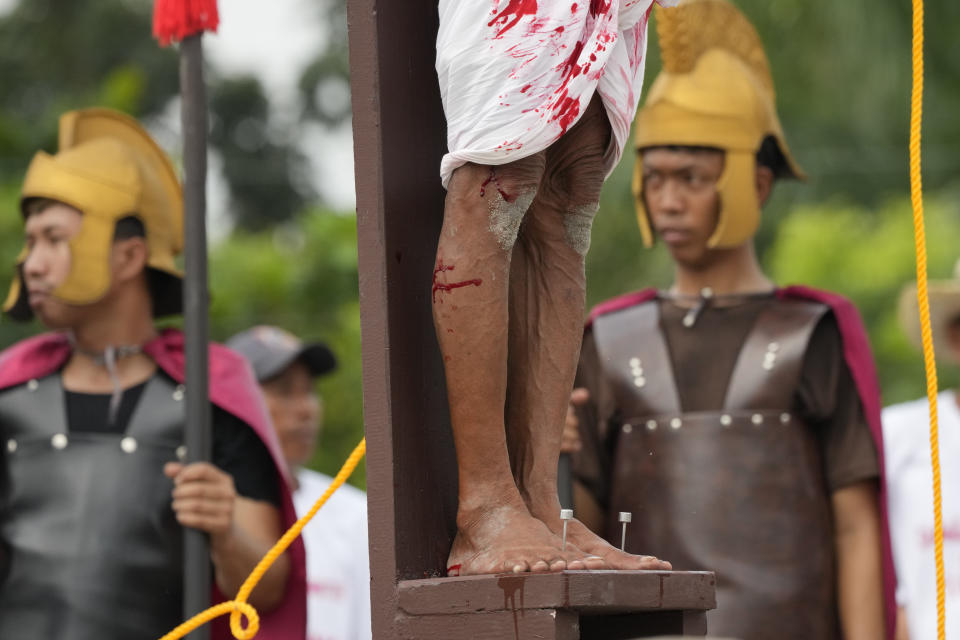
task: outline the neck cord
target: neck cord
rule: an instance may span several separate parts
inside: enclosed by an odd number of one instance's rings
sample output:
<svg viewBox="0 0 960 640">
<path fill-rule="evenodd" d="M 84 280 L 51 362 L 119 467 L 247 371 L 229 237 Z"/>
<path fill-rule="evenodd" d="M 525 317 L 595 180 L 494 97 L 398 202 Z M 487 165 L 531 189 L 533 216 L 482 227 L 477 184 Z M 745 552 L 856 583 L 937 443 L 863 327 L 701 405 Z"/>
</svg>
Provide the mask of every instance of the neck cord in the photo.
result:
<svg viewBox="0 0 960 640">
<path fill-rule="evenodd" d="M 74 351 L 90 358 L 98 366 L 105 368 L 113 386 L 109 404 L 108 419 L 109 424 L 114 424 L 116 419 L 123 393 L 117 370 L 117 361 L 143 352 L 142 345 L 108 345 L 103 351 L 99 352 L 85 349 L 79 346 L 73 333 L 69 332 L 70 343 Z"/>
<path fill-rule="evenodd" d="M 688 329 L 692 329 L 703 311 L 709 306 L 722 307 L 767 297 L 773 294 L 775 289 L 755 292 L 743 293 L 715 294 L 711 287 L 703 287 L 697 295 L 681 294 L 671 291 L 658 293 L 659 299 L 679 303 L 684 302 L 693 304 L 682 319 L 683 326 Z"/>
</svg>

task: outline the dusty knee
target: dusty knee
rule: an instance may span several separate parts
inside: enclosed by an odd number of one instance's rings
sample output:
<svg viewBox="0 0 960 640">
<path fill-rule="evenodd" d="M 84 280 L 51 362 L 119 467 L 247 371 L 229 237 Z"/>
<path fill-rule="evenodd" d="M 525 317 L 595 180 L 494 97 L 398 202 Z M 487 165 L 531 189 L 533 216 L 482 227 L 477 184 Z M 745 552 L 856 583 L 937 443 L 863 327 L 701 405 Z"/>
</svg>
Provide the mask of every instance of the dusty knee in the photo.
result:
<svg viewBox="0 0 960 640">
<path fill-rule="evenodd" d="M 550 251 L 560 255 L 567 255 L 571 249 L 582 260 L 589 249 L 593 222 L 599 207 L 599 201 L 581 200 L 577 201 L 565 200 L 548 201 L 544 199 L 541 191 L 523 225 L 523 237 L 525 241 L 539 245 L 543 251 Z"/>
<path fill-rule="evenodd" d="M 487 210 L 486 226 L 502 250 L 510 251 L 514 245 L 523 219 L 537 193 L 545 167 L 545 153 L 539 153 L 505 165 L 491 166 L 468 164 L 455 170 L 448 191 L 448 214 L 451 207 L 459 211 L 472 211 L 470 224 L 480 224 L 476 217 L 479 208 Z M 461 217 L 460 222 L 467 222 Z"/>
<path fill-rule="evenodd" d="M 488 206 L 489 228 L 501 249 L 509 252 L 516 242 L 521 224 L 537 193 L 543 174 L 545 163 L 543 154 L 538 154 L 503 166 L 489 168 L 489 173 L 481 185 L 481 197 L 485 198 Z"/>
<path fill-rule="evenodd" d="M 599 207 L 599 201 L 569 208 L 564 215 L 564 237 L 566 244 L 581 256 L 585 256 L 589 250 L 592 225 Z"/>
<path fill-rule="evenodd" d="M 536 194 L 535 188 L 529 188 L 518 192 L 510 199 L 499 193 L 489 200 L 489 230 L 495 237 L 501 249 L 508 251 L 512 249 L 516 241 L 522 221 Z"/>
</svg>

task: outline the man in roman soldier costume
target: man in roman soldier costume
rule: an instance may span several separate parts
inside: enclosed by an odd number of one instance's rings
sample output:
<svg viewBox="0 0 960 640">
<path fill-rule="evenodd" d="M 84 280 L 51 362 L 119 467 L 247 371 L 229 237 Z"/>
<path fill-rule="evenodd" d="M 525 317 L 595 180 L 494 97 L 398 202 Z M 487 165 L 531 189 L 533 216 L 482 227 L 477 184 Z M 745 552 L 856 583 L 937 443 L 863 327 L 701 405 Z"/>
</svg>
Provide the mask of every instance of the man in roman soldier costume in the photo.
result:
<svg viewBox="0 0 960 640">
<path fill-rule="evenodd" d="M 27 172 L 20 201 L 25 227 L 25 246 L 3 311 L 16 321 L 36 317 L 53 332 L 28 339 L 0 353 L 0 430 L 8 489 L 0 523 L 0 538 L 10 552 L 9 569 L 0 586 L 0 637 L 60 639 L 155 639 L 182 621 L 182 527 L 193 527 L 209 534 L 214 580 L 221 593 L 234 594 L 257 562 L 295 517 L 280 450 L 250 369 L 240 356 L 216 344 L 210 347 L 213 462 L 184 464 L 184 359 L 182 334 L 175 330 L 157 331 L 153 319 L 181 311 L 181 279 L 173 261 L 183 241 L 183 209 L 180 185 L 168 158 L 135 120 L 104 108 L 70 112 L 61 117 L 58 154 L 37 153 Z M 303 549 L 299 541 L 269 570 L 249 601 L 267 611 L 260 636 L 276 638 L 303 637 L 305 612 Z"/>
<path fill-rule="evenodd" d="M 855 307 L 838 295 L 802 287 L 779 288 L 760 270 L 753 244 L 761 209 L 778 178 L 804 178 L 788 149 L 775 109 L 774 85 L 759 36 L 743 15 L 725 0 L 693 0 L 657 14 L 664 67 L 636 121 L 635 192 L 640 231 L 648 247 L 659 237 L 675 262 L 674 283 L 667 291 L 648 290 L 603 302 L 590 313 L 576 384 L 589 390 L 590 399 L 580 412 L 582 448 L 576 459 L 578 515 L 612 541 L 621 542 L 620 512 L 633 513 L 624 547 L 670 559 L 675 569 L 717 571 L 717 610 L 707 613 L 710 634 L 753 640 L 772 638 L 881 638 L 885 630 L 884 602 L 892 584 L 883 510 L 878 386 L 866 336 Z"/>
</svg>

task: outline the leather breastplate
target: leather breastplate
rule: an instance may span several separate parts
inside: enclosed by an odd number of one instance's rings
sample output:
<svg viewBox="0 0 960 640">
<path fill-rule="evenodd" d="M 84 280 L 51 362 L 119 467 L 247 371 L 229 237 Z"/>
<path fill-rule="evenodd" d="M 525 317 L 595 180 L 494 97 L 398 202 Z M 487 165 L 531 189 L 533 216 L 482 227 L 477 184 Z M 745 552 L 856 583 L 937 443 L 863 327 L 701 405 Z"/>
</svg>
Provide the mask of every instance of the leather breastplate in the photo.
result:
<svg viewBox="0 0 960 640">
<path fill-rule="evenodd" d="M 676 570 L 713 570 L 718 574 L 717 609 L 707 614 L 710 635 L 737 637 L 743 640 L 839 638 L 831 512 L 816 436 L 792 410 L 808 341 L 827 307 L 802 301 L 776 301 L 762 311 L 742 348 L 729 383 L 722 411 L 682 413 L 666 342 L 659 325 L 659 304 L 648 303 L 597 318 L 594 331 L 606 381 L 613 389 L 621 419 L 612 429 L 613 466 L 607 538 L 620 544 L 619 511 L 632 511 L 633 523 L 628 530 L 626 550 L 668 559 Z"/>
<path fill-rule="evenodd" d="M 9 472 L 8 506 L 0 528 L 0 535 L 11 551 L 9 574 L 0 590 L 0 638 L 7 640 L 154 640 L 182 620 L 182 535 L 171 508 L 172 483 L 162 473 L 164 463 L 178 459 L 177 450 L 183 439 L 184 411 L 181 395 L 167 379 L 156 375 L 148 382 L 125 434 L 68 432 L 61 379 L 56 374 L 0 394 L 0 422 Z"/>
</svg>

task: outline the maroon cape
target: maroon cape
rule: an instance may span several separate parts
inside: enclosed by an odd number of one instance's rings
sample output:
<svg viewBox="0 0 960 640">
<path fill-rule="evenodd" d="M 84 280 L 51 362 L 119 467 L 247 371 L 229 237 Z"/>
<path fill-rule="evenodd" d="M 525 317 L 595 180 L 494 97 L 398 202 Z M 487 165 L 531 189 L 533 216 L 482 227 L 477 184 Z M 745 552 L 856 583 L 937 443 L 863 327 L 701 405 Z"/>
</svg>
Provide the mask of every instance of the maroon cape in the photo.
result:
<svg viewBox="0 0 960 640">
<path fill-rule="evenodd" d="M 289 474 L 259 389 L 248 363 L 238 354 L 219 344 L 211 344 L 209 350 L 209 396 L 212 403 L 235 416 L 252 428 L 268 448 L 276 466 L 282 497 L 282 513 L 284 528 L 291 526 L 297 519 L 291 496 Z M 0 353 L 0 390 L 57 372 L 66 362 L 72 350 L 67 338 L 63 333 L 46 333 L 20 342 Z M 276 610 L 261 616 L 261 626 L 256 638 L 267 640 L 304 639 L 306 631 L 306 595 L 305 554 L 302 539 L 298 537 L 288 550 L 291 561 L 291 572 L 284 601 Z M 178 383 L 183 383 L 185 378 L 184 341 L 182 333 L 168 328 L 142 348 L 155 362 L 157 366 Z M 213 622 L 213 638 L 232 638 L 226 616 Z M 214 587 L 213 602 L 219 602 L 227 599 Z"/>
<path fill-rule="evenodd" d="M 877 450 L 880 479 L 880 509 L 882 521 L 882 543 L 885 608 L 888 638 L 893 638 L 896 610 L 894 596 L 896 580 L 892 558 L 887 515 L 887 505 L 881 415 L 882 406 L 879 385 L 874 362 L 865 329 L 858 311 L 850 301 L 837 294 L 804 286 L 791 286 L 776 289 L 778 299 L 808 300 L 828 305 L 833 311 L 842 338 L 844 357 L 858 391 L 863 409 Z M 658 290 L 651 288 L 617 297 L 599 304 L 591 310 L 587 324 L 588 328 L 598 316 L 649 301 L 656 297 Z"/>
</svg>

